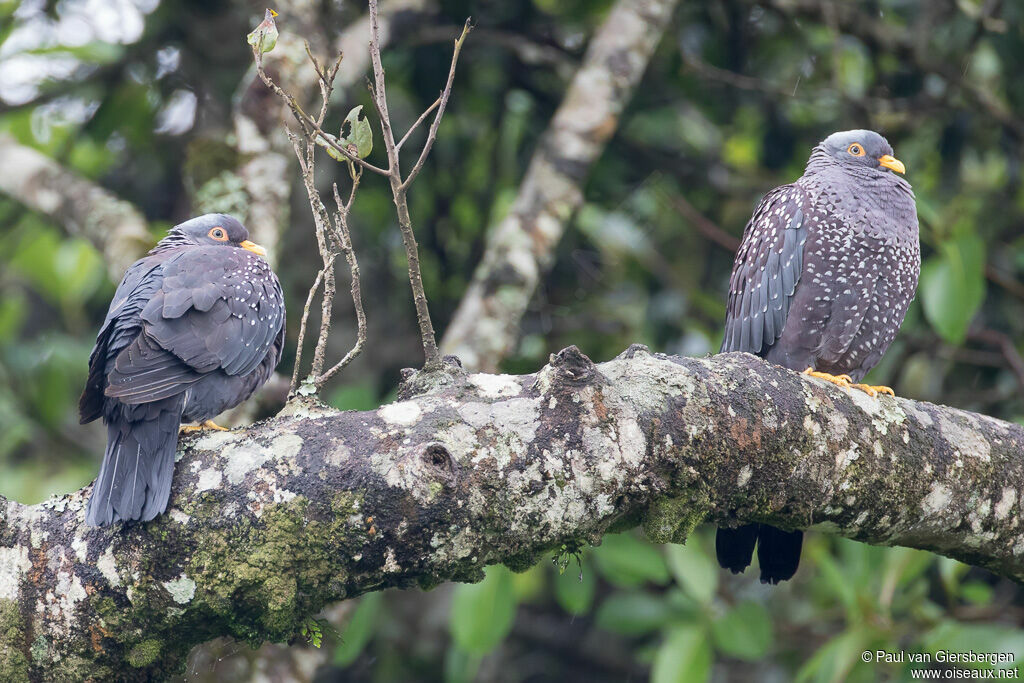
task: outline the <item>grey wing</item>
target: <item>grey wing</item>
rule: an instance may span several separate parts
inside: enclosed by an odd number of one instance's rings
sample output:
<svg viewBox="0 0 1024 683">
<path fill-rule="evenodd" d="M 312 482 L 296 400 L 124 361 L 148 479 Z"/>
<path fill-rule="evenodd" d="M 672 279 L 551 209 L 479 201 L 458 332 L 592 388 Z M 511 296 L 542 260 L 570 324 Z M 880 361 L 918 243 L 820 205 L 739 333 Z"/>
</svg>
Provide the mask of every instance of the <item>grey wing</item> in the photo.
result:
<svg viewBox="0 0 1024 683">
<path fill-rule="evenodd" d="M 808 199 L 803 189 L 797 185 L 791 184 L 774 189 L 763 198 L 747 225 L 733 265 L 727 309 L 725 334 L 720 352 L 741 351 L 759 354 L 771 347 L 782 334 L 793 296 L 802 274 L 804 245 L 807 239 L 807 221 L 805 217 Z"/>
<path fill-rule="evenodd" d="M 115 293 L 89 359 L 89 374 L 79 404 L 80 419 L 83 424 L 96 419 L 102 414 L 104 391 L 107 385 L 107 373 L 117 357 L 138 335 L 142 328 L 140 313 L 161 284 L 161 261 L 158 257 L 148 256 L 136 262 L 128 268 Z"/>
<path fill-rule="evenodd" d="M 106 394 L 128 403 L 142 403 L 161 399 L 180 392 L 209 372 L 220 369 L 229 375 L 247 375 L 262 362 L 283 325 L 284 315 L 283 297 L 276 277 L 264 261 L 244 250 L 211 247 L 190 249 L 171 259 L 164 265 L 162 285 L 142 311 L 143 330 L 134 343 L 120 355 L 110 375 Z"/>
</svg>

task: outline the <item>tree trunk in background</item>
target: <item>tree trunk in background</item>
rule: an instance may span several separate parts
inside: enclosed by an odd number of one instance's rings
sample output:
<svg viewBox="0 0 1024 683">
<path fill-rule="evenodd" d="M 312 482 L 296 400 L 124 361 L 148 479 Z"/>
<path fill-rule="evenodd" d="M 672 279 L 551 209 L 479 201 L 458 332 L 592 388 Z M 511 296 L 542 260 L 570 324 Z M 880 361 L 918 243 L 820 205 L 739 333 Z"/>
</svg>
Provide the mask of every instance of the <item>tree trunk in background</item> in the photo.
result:
<svg viewBox="0 0 1024 683">
<path fill-rule="evenodd" d="M 468 369 L 494 372 L 519 341 L 520 322 L 539 282 L 553 261 L 553 253 L 572 216 L 583 200 L 583 185 L 589 171 L 616 130 L 622 110 L 626 107 L 670 20 L 678 0 L 619 0 L 591 41 L 582 64 L 534 154 L 508 215 L 492 230 L 483 259 L 442 340 L 442 353 L 458 356 Z"/>
</svg>

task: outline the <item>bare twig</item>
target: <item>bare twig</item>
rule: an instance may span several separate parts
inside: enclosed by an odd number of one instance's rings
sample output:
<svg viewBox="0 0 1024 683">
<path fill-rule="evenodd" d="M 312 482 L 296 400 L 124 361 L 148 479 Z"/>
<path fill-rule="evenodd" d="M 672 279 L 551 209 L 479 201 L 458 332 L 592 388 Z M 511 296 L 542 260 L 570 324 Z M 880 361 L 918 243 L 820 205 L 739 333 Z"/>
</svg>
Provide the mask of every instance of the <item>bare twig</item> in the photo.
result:
<svg viewBox="0 0 1024 683">
<path fill-rule="evenodd" d="M 296 156 L 313 215 L 317 245 L 323 263 L 307 295 L 300 324 L 295 364 L 290 385 L 290 393 L 295 392 L 299 385 L 302 355 L 312 303 L 319 288 L 323 287 L 319 335 L 315 344 L 309 379 L 315 389 L 319 391 L 330 378 L 358 356 L 365 344 L 366 326 L 362 304 L 358 265 L 352 247 L 347 220 L 364 167 L 375 169 L 324 135 L 322 127 L 327 115 L 334 85 L 343 57 L 341 52 L 330 66 L 321 65 L 306 42 L 305 51 L 318 78 L 321 97 L 320 107 L 315 120 L 304 112 L 295 97 L 276 84 L 262 67 L 262 40 L 252 49 L 257 72 L 263 82 L 288 105 L 301 128 L 301 137 L 291 130 L 286 130 Z M 325 373 L 324 368 L 335 294 L 334 262 L 339 252 L 344 254 L 350 267 L 351 290 L 358 323 L 357 343 L 340 361 Z M 334 195 L 337 207 L 333 217 L 323 202 L 315 183 L 316 147 L 326 141 L 354 163 L 349 163 L 352 185 L 348 201 L 343 204 L 335 184 Z"/>
<path fill-rule="evenodd" d="M 351 241 L 351 236 L 347 221 L 348 214 L 359 182 L 360 175 L 354 175 L 351 192 L 348 201 L 343 204 L 340 197 L 337 184 L 332 185 L 335 202 L 339 209 L 335 216 L 335 227 L 336 239 L 348 263 L 351 274 L 350 280 L 351 284 L 350 289 L 357 321 L 357 336 L 354 346 L 338 363 L 319 376 L 317 382 L 320 386 L 345 367 L 361 353 L 366 341 L 366 319 L 362 304 L 360 282 L 359 267 Z"/>
<path fill-rule="evenodd" d="M 1020 385 L 1024 388 L 1024 361 L 1010 337 L 1004 333 L 991 328 L 968 332 L 968 338 L 988 344 L 998 348 L 1005 362 L 1014 373 Z"/>
<path fill-rule="evenodd" d="M 473 27 L 467 17 L 459 38 L 455 40 L 452 58 L 448 77 L 445 87 L 440 96 L 436 115 L 430 127 L 426 141 L 419 157 L 409 174 L 402 184 L 402 188 L 406 189 L 420 172 L 436 138 L 438 128 L 449 98 L 459 56 L 466 37 Z"/>
<path fill-rule="evenodd" d="M 293 391 L 298 386 L 302 355 L 304 344 L 310 309 L 315 295 L 318 290 L 324 276 L 325 271 L 322 268 L 317 274 L 313 284 L 309 290 L 303 310 L 297 342 L 293 373 L 289 388 L 289 393 Z"/>
<path fill-rule="evenodd" d="M 456 41 L 452 60 L 446 85 L 439 98 L 410 128 L 400 142 L 396 144 L 388 109 L 385 76 L 380 54 L 380 37 L 377 0 L 369 0 L 369 10 L 371 22 L 371 35 L 370 48 L 373 76 L 371 87 L 374 104 L 379 116 L 388 163 L 387 174 L 391 187 L 408 264 L 408 273 L 420 330 L 426 366 L 435 366 L 439 361 L 439 354 L 421 274 L 417 246 L 408 209 L 407 190 L 422 168 L 433 144 L 446 104 L 449 99 L 458 57 L 463 43 L 471 28 L 469 18 L 465 23 L 461 34 Z M 436 106 L 437 110 L 428 133 L 427 139 L 413 169 L 403 181 L 398 150 L 412 132 Z"/>
<path fill-rule="evenodd" d="M 322 121 L 315 120 L 304 111 L 294 96 L 285 91 L 273 81 L 263 68 L 261 45 L 256 45 L 253 50 L 258 75 L 265 85 L 281 98 L 288 106 L 303 130 L 304 135 L 311 136 L 316 143 L 329 147 L 349 161 L 380 175 L 388 175 L 388 171 L 374 165 L 355 155 L 347 149 L 337 144 L 332 135 L 322 130 Z M 314 62 L 314 67 L 319 71 L 318 67 Z"/>
<path fill-rule="evenodd" d="M 427 116 L 439 106 L 441 102 L 440 96 L 428 109 L 424 111 L 416 121 L 410 127 L 402 138 L 396 145 L 396 149 L 400 151 L 402 147 L 409 137 L 415 130 L 427 117 Z"/>
<path fill-rule="evenodd" d="M 719 246 L 731 253 L 735 253 L 739 246 L 740 240 L 723 229 L 705 216 L 681 195 L 670 195 L 669 199 L 675 210 L 687 220 L 704 236 Z"/>
</svg>

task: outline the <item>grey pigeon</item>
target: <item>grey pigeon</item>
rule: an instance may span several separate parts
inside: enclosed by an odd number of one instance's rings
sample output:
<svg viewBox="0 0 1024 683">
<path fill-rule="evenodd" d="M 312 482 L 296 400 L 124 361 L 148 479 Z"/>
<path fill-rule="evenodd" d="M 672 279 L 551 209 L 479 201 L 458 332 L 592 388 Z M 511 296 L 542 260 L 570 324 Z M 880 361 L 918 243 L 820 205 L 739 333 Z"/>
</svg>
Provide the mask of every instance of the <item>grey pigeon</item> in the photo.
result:
<svg viewBox="0 0 1024 683">
<path fill-rule="evenodd" d="M 833 133 L 814 148 L 803 176 L 794 183 L 773 189 L 761 201 L 747 225 L 733 267 L 728 298 L 726 328 L 721 352 L 740 351 L 756 354 L 774 363 L 874 395 L 892 392 L 891 388 L 857 384 L 878 362 L 895 337 L 916 290 L 920 268 L 918 224 L 914 195 L 908 182 L 898 175 L 906 170 L 884 137 L 867 129 Z M 715 542 L 719 564 L 737 574 L 749 566 L 756 541 L 763 583 L 774 583 L 791 578 L 798 567 L 803 532 L 788 532 L 765 525 L 751 524 L 732 529 L 719 528 Z"/>
<path fill-rule="evenodd" d="M 238 220 L 223 214 L 206 214 L 175 226 L 147 255 L 129 267 L 114 296 L 89 360 L 89 374 L 79 407 L 82 424 L 102 417 L 107 429 L 107 449 L 87 507 L 86 523 L 96 526 L 131 520 L 147 521 L 164 512 L 168 503 L 179 427 L 183 421 L 216 426 L 208 420 L 244 401 L 269 378 L 283 354 L 285 310 L 280 282 L 265 259 L 265 251 L 248 240 L 248 232 Z"/>
</svg>

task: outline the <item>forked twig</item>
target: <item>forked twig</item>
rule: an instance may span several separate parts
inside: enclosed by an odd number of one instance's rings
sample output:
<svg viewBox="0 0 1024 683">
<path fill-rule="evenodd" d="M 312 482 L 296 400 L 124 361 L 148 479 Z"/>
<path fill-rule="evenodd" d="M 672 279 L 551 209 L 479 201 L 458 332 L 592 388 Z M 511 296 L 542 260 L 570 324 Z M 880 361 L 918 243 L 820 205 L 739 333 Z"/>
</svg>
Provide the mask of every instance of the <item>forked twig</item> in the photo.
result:
<svg viewBox="0 0 1024 683">
<path fill-rule="evenodd" d="M 438 98 L 417 119 L 396 145 L 388 108 L 384 72 L 381 59 L 377 0 L 369 0 L 371 39 L 369 47 L 373 71 L 372 91 L 374 104 L 379 116 L 388 163 L 386 169 L 364 161 L 370 147 L 363 151 L 361 142 L 353 144 L 324 132 L 323 128 L 334 83 L 342 58 L 340 54 L 329 68 L 321 64 L 305 44 L 306 53 L 318 77 L 321 93 L 321 105 L 316 119 L 306 112 L 295 97 L 279 86 L 266 72 L 263 65 L 264 37 L 253 38 L 253 56 L 259 78 L 288 106 L 300 129 L 300 134 L 288 131 L 298 161 L 314 218 L 316 238 L 323 264 L 308 294 L 300 325 L 299 339 L 291 385 L 292 393 L 298 388 L 302 353 L 311 306 L 319 287 L 323 288 L 320 332 L 315 346 L 310 374 L 305 382 L 315 392 L 359 354 L 366 343 L 366 321 L 362 303 L 358 264 L 353 248 L 348 222 L 350 210 L 364 169 L 387 177 L 391 188 L 408 263 L 408 271 L 427 368 L 435 366 L 440 360 L 421 275 L 417 245 L 408 208 L 407 192 L 414 179 L 421 171 L 433 145 L 451 92 L 459 54 L 472 26 L 468 18 L 456 40 L 446 83 Z M 339 253 L 344 255 L 351 271 L 351 292 L 357 320 L 357 339 L 351 350 L 335 365 L 324 371 L 325 359 L 335 292 L 334 260 Z M 317 145 L 326 148 L 336 158 L 347 161 L 352 182 L 348 200 L 343 203 L 336 183 L 333 189 L 336 210 L 332 213 L 327 210 L 315 185 L 315 152 Z M 412 133 L 434 113 L 424 146 L 410 172 L 404 179 L 398 153 Z M 269 18 L 269 27 L 276 41 L 276 27 Z M 361 139 L 355 135 L 353 122 L 353 140 Z"/>
</svg>

